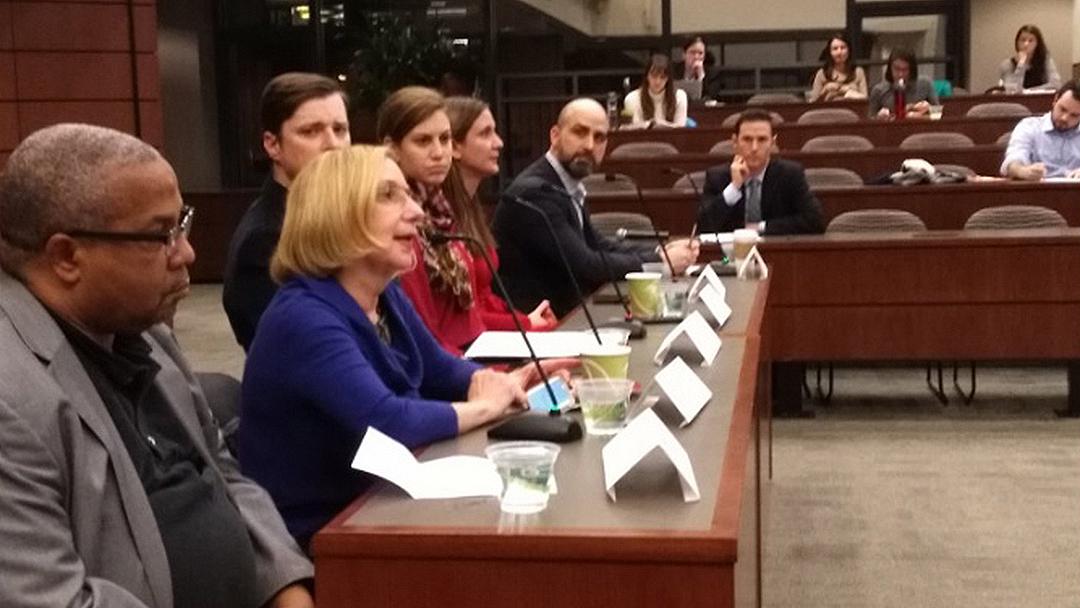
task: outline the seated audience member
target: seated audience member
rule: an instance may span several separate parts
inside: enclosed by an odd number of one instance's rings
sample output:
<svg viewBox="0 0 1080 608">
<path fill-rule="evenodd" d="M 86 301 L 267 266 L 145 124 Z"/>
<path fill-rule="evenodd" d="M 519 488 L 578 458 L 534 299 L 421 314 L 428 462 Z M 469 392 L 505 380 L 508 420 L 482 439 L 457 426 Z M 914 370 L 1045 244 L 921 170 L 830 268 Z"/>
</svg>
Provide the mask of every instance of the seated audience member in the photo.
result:
<svg viewBox="0 0 1080 608">
<path fill-rule="evenodd" d="M 481 181 L 497 174 L 499 169 L 499 155 L 504 143 L 496 131 L 494 119 L 487 104 L 478 99 L 470 97 L 451 97 L 446 100 L 446 109 L 451 125 L 453 160 L 444 191 L 456 215 L 461 221 L 447 227 L 447 231 L 464 233 L 483 243 L 496 269 L 499 263 L 494 239 L 477 196 Z M 542 301 L 528 314 L 512 311 L 504 300 L 492 291 L 493 278 L 486 264 L 476 257 L 470 269 L 475 300 L 486 330 L 515 330 L 514 315 L 526 331 L 541 331 L 555 328 L 557 321 L 547 300 Z"/>
<path fill-rule="evenodd" d="M 770 156 L 776 140 L 769 113 L 760 109 L 750 109 L 743 112 L 735 126 L 733 137 L 734 155 L 731 163 L 708 169 L 698 216 L 698 225 L 701 232 L 729 232 L 741 228 L 750 228 L 762 234 L 775 235 L 823 232 L 824 226 L 819 202 L 810 191 L 802 167 L 796 163 Z"/>
<path fill-rule="evenodd" d="M 392 94 L 380 109 L 377 132 L 399 164 L 416 199 L 420 201 L 425 213 L 419 237 L 414 244 L 416 257 L 421 263 L 401 276 L 401 285 L 430 331 L 447 350 L 460 355 L 488 326 L 488 321 L 504 321 L 512 330 L 513 324 L 505 305 L 491 293 L 490 275 L 480 254 L 468 243 L 459 241 L 438 245 L 430 244 L 431 234 L 463 232 L 484 241 L 492 241 L 482 210 L 474 199 L 480 180 L 492 170 L 498 171 L 498 155 L 503 143 L 494 130 L 494 121 L 488 112 L 489 127 L 484 137 L 471 139 L 469 177 L 471 192 L 463 185 L 460 161 L 452 180 L 448 180 L 455 156 L 454 139 L 445 99 L 435 91 L 424 87 L 406 87 Z M 537 330 L 552 328 L 555 321 L 545 304 L 533 311 Z M 526 325 L 531 326 L 530 318 L 522 316 Z M 495 313 L 497 318 L 485 317 L 488 312 Z"/>
<path fill-rule="evenodd" d="M 896 117 L 895 103 L 897 90 L 903 91 L 903 95 L 906 115 L 913 117 L 924 117 L 929 115 L 930 106 L 940 103 L 931 80 L 918 77 L 918 68 L 913 52 L 897 48 L 890 53 L 884 80 L 873 87 L 869 95 L 869 116 L 887 119 Z"/>
<path fill-rule="evenodd" d="M 672 75 L 674 79 L 701 82 L 702 86 L 701 97 L 705 99 L 714 98 L 719 92 L 720 84 L 719 72 L 712 66 L 712 56 L 707 51 L 705 42 L 699 35 L 687 40 L 683 46 L 683 60 L 673 65 Z"/>
<path fill-rule="evenodd" d="M 1036 181 L 1046 178 L 1057 178 L 1061 177 L 1080 178 L 1080 81 L 1072 80 L 1064 84 L 1055 94 L 1050 112 L 1041 116 L 1024 118 L 1016 126 L 1012 132 L 1000 171 L 1002 175 L 1013 179 Z"/>
<path fill-rule="evenodd" d="M 183 206 L 174 171 L 153 147 L 124 133 L 89 125 L 59 124 L 30 134 L 13 152 L 0 179 L 0 465 L 0 530 L 5 548 L 0 555 L 0 606 L 98 606 L 202 608 L 312 607 L 312 598 L 305 586 L 313 575 L 312 566 L 288 534 L 266 491 L 239 474 L 197 382 L 166 325 L 189 290 L 188 268 L 195 256 L 188 239 L 193 217 L 190 208 Z"/>
<path fill-rule="evenodd" d="M 1061 86 L 1061 79 L 1056 65 L 1050 56 L 1039 28 L 1034 25 L 1023 25 L 1018 29 L 1014 42 L 1014 55 L 1002 61 L 999 67 L 1000 85 L 1009 93 L 1015 93 L 1025 90 L 1054 90 Z"/>
<path fill-rule="evenodd" d="M 320 152 L 349 145 L 350 138 L 345 95 L 335 81 L 317 74 L 305 73 L 286 73 L 272 79 L 261 94 L 262 144 L 272 163 L 272 173 L 265 181 L 260 194 L 245 213 L 231 240 L 225 270 L 222 297 L 225 310 L 237 341 L 246 351 L 254 335 L 258 320 L 277 289 L 269 274 L 269 261 L 280 234 L 287 188 L 304 164 Z"/>
<path fill-rule="evenodd" d="M 395 278 L 418 264 L 414 242 L 425 213 L 412 197 L 404 176 L 383 147 L 355 146 L 322 154 L 301 170 L 289 191 L 281 239 L 271 262 L 272 276 L 282 284 L 260 322 L 245 365 L 239 435 L 242 469 L 269 490 L 291 533 L 306 548 L 313 534 L 369 485 L 372 479 L 349 465 L 369 425 L 411 448 L 450 437 L 526 408 L 524 388 L 532 383 L 531 366 L 507 374 L 487 370 L 444 351 L 426 328 Z"/>
<path fill-rule="evenodd" d="M 839 99 L 862 99 L 867 97 L 867 80 L 864 70 L 856 65 L 850 51 L 850 45 L 845 34 L 838 33 L 833 35 L 820 54 L 819 59 L 824 64 L 816 73 L 812 83 L 811 102 L 828 101 Z"/>
<path fill-rule="evenodd" d="M 658 247 L 617 242 L 602 236 L 593 229 L 585 203 L 586 192 L 581 182 L 603 159 L 607 144 L 608 124 L 604 110 L 595 100 L 578 98 L 564 106 L 549 133 L 550 147 L 546 154 L 520 173 L 501 198 L 494 216 L 493 229 L 502 262 L 500 273 L 515 304 L 528 309 L 548 298 L 556 315 L 562 316 L 579 304 L 558 252 L 562 249 L 582 290 L 587 294 L 616 277 L 620 279 L 627 273 L 640 270 L 643 262 L 661 261 Z M 681 273 L 696 260 L 699 244 L 684 239 L 667 243 L 666 248 L 676 272 Z M 535 210 L 520 203 L 518 198 L 537 206 L 550 221 L 558 237 L 554 241 Z M 610 275 L 599 253 L 605 251 L 611 270 Z"/>
<path fill-rule="evenodd" d="M 650 59 L 639 87 L 625 96 L 624 107 L 631 115 L 631 126 L 641 126 L 686 127 L 687 111 L 688 100 L 685 91 L 675 88 L 671 75 L 671 66 L 669 58 L 665 55 L 653 54 Z"/>
</svg>

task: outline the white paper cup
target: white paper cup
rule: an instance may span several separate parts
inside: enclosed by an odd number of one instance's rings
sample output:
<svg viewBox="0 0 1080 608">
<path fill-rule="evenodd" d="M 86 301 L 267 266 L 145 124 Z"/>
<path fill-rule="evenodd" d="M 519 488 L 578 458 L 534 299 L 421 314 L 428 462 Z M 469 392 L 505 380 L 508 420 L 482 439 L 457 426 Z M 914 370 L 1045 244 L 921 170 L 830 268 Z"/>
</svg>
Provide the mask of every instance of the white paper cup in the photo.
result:
<svg viewBox="0 0 1080 608">
<path fill-rule="evenodd" d="M 757 231 L 749 229 L 738 229 L 733 232 L 733 241 L 734 245 L 733 250 L 734 260 L 738 263 L 742 262 L 749 254 L 754 245 L 758 242 L 759 238 Z"/>
</svg>

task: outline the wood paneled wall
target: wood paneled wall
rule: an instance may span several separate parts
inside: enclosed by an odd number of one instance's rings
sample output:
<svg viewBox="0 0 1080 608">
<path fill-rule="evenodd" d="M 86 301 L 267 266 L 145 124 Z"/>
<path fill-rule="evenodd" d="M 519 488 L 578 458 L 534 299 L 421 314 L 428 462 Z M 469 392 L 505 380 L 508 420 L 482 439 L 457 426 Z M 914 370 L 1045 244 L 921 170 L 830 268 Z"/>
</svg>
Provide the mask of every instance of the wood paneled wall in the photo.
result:
<svg viewBox="0 0 1080 608">
<path fill-rule="evenodd" d="M 0 1 L 0 168 L 20 141 L 35 130 L 60 122 L 84 122 L 111 127 L 131 133 L 160 148 L 163 142 L 157 45 L 157 21 L 155 0 L 83 0 L 76 2 L 49 0 Z"/>
</svg>

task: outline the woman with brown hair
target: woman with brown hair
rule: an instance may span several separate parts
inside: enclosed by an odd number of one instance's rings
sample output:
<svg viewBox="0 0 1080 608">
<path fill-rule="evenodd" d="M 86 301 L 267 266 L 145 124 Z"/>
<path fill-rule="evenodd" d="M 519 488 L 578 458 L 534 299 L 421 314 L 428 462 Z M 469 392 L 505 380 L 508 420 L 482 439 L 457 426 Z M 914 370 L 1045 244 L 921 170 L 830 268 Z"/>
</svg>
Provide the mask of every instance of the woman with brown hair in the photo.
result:
<svg viewBox="0 0 1080 608">
<path fill-rule="evenodd" d="M 488 298 L 477 287 L 475 277 L 483 262 L 467 243 L 458 241 L 437 245 L 431 244 L 431 234 L 464 232 L 488 244 L 484 237 L 486 227 L 481 210 L 474 202 L 465 200 L 460 184 L 448 187 L 456 193 L 448 198 L 445 182 L 450 171 L 453 155 L 451 125 L 444 96 L 431 89 L 413 86 L 401 89 L 392 94 L 379 109 L 376 134 L 397 161 L 416 199 L 426 213 L 415 245 L 417 262 L 415 267 L 401 276 L 401 284 L 430 331 L 446 349 L 459 355 L 486 327 L 484 312 Z M 525 319 L 526 329 L 545 329 L 553 324 L 553 319 L 542 304 Z"/>
<path fill-rule="evenodd" d="M 1014 40 L 1015 55 L 1006 59 L 999 66 L 999 85 L 1003 87 L 1007 93 L 1018 93 L 1024 90 L 1056 90 L 1061 84 L 1061 78 L 1054 60 L 1050 56 L 1040 29 L 1036 26 L 1028 24 L 1019 28 Z"/>
<path fill-rule="evenodd" d="M 848 98 L 858 99 L 867 98 L 868 87 L 864 69 L 855 65 L 851 52 L 851 47 L 845 34 L 836 32 L 830 39 L 819 56 L 822 66 L 816 73 L 812 83 L 811 102 Z"/>
<path fill-rule="evenodd" d="M 688 98 L 683 90 L 675 88 L 672 77 L 672 68 L 670 60 L 666 55 L 653 54 L 646 68 L 640 87 L 625 96 L 624 105 L 631 115 L 631 126 L 649 126 L 686 127 Z"/>
</svg>

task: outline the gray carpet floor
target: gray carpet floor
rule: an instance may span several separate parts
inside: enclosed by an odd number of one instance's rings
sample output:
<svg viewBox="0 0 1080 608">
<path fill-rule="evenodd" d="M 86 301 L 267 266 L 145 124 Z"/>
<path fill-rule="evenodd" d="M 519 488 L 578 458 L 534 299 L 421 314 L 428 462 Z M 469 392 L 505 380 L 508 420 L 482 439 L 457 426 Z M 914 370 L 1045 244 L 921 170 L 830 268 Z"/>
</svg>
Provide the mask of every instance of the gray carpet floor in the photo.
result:
<svg viewBox="0 0 1080 608">
<path fill-rule="evenodd" d="M 979 391 L 974 404 L 940 406 L 926 388 L 919 368 L 838 369 L 832 404 L 815 406 L 816 420 L 779 420 L 774 423 L 774 477 L 766 487 L 764 601 L 766 607 L 1080 607 L 1080 420 L 1057 420 L 1052 411 L 1065 405 L 1065 370 L 1053 367 L 996 367 L 979 369 Z M 196 369 L 242 375 L 243 353 L 233 340 L 220 304 L 220 285 L 198 285 L 180 308 L 175 323 L 178 338 Z"/>
</svg>

